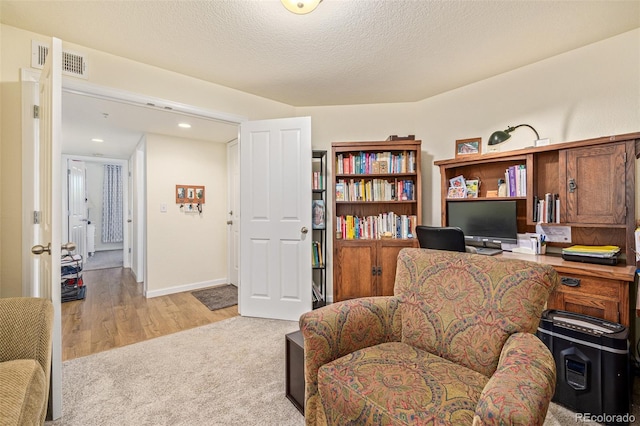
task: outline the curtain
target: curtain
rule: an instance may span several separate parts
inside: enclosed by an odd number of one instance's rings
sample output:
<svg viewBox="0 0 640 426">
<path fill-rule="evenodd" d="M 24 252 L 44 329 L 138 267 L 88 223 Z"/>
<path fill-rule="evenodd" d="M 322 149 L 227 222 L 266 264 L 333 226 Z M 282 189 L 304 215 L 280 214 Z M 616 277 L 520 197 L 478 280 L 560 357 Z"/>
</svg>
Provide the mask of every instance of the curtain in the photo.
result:
<svg viewBox="0 0 640 426">
<path fill-rule="evenodd" d="M 106 164 L 104 168 L 103 197 L 102 228 L 102 243 L 110 243 L 123 242 L 123 196 L 122 167 L 119 165 L 112 165 Z"/>
</svg>

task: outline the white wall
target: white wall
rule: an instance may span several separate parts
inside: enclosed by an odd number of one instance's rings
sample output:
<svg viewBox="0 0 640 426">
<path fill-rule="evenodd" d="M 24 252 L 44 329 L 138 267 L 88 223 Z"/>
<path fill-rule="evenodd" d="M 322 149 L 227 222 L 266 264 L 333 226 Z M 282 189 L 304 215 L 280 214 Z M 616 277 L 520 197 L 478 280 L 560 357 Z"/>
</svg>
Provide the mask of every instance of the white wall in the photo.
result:
<svg viewBox="0 0 640 426">
<path fill-rule="evenodd" d="M 2 113 L 0 125 L 0 255 L 0 297 L 18 296 L 22 294 L 22 284 L 21 257 L 29 255 L 30 247 L 22 246 L 22 211 L 18 206 L 22 206 L 21 179 L 21 101 L 20 68 L 30 68 L 32 40 L 48 42 L 49 37 L 4 25 L 0 25 L 0 105 Z M 63 41 L 63 48 L 86 54 L 89 71 L 88 83 L 104 86 L 221 112 L 257 119 L 289 117 L 294 115 L 294 107 L 172 72 Z"/>
<path fill-rule="evenodd" d="M 464 87 L 416 103 L 297 108 L 296 115 L 312 117 L 312 143 L 314 149 L 331 149 L 331 142 L 350 140 L 383 140 L 391 134 L 404 135 L 413 134 L 422 141 L 423 211 L 423 224 L 440 226 L 440 171 L 432 161 L 454 157 L 454 146 L 457 139 L 482 137 L 484 153 L 488 138 L 493 131 L 505 129 L 508 125 L 529 124 L 536 128 L 542 138 L 549 138 L 555 143 L 640 131 L 640 33 L 639 29 Z M 533 146 L 534 134 L 529 128 L 519 128 L 507 142 L 500 146 L 501 151 Z M 328 292 L 332 295 L 332 272 L 328 276 Z M 330 237 L 327 252 L 332 253 Z M 329 191 L 329 206 L 334 195 Z M 333 165 L 330 160 L 329 166 L 331 174 Z M 328 263 L 330 272 L 332 264 L 331 258 Z"/>
<path fill-rule="evenodd" d="M 146 140 L 147 176 L 146 180 L 147 200 L 147 275 L 146 279 L 147 293 L 150 297 L 225 283 L 227 276 L 227 227 L 226 223 L 227 187 L 226 144 L 198 141 L 148 134 Z M 205 185 L 205 201 L 202 214 L 184 213 L 175 202 L 175 187 L 182 184 Z M 167 204 L 167 212 L 161 212 L 161 204 Z"/>
</svg>

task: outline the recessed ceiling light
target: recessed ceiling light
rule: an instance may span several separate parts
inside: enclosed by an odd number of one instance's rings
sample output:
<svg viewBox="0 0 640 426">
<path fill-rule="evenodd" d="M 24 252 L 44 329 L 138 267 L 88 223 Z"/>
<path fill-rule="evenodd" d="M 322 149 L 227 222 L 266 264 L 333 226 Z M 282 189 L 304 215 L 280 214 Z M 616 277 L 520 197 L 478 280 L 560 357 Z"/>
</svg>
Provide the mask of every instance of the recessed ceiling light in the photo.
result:
<svg viewBox="0 0 640 426">
<path fill-rule="evenodd" d="M 104 140 L 99 138 L 94 138 L 90 140 L 93 142 L 101 143 L 105 141 Z"/>
<path fill-rule="evenodd" d="M 178 126 L 182 128 L 191 128 L 191 125 L 187 123 L 179 123 Z"/>
</svg>

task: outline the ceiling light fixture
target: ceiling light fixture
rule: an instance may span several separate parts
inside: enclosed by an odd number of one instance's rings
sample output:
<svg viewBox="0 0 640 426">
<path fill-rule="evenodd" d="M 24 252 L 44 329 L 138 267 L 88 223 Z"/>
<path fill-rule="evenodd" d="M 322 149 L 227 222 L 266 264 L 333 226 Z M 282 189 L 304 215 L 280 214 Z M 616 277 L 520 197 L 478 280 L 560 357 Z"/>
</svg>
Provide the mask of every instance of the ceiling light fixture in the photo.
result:
<svg viewBox="0 0 640 426">
<path fill-rule="evenodd" d="M 286 9 L 293 13 L 298 14 L 306 14 L 311 12 L 316 9 L 316 8 L 322 0 L 280 0 Z"/>
<path fill-rule="evenodd" d="M 189 129 L 187 128 L 191 128 L 191 125 L 187 123 L 179 123 L 178 126 L 182 128 Z"/>
<path fill-rule="evenodd" d="M 99 138 L 94 138 L 90 140 L 93 142 L 101 143 L 105 141 L 104 140 Z"/>
</svg>

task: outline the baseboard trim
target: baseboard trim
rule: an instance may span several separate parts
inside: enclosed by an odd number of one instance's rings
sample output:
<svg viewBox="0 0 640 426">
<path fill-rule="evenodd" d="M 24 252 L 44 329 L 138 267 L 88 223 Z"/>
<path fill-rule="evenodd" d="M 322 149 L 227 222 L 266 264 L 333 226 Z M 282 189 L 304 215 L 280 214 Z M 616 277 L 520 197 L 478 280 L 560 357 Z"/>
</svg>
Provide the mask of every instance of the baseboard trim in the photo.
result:
<svg viewBox="0 0 640 426">
<path fill-rule="evenodd" d="M 226 284 L 228 283 L 228 278 L 221 278 L 219 279 L 194 283 L 171 287 L 155 290 L 147 290 L 146 297 L 150 298 L 172 294 L 183 292 L 196 290 L 209 287 Z"/>
</svg>

